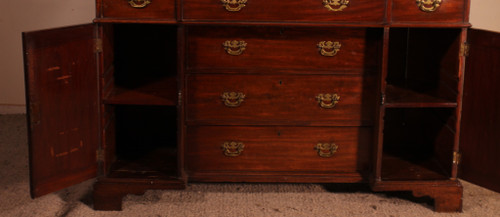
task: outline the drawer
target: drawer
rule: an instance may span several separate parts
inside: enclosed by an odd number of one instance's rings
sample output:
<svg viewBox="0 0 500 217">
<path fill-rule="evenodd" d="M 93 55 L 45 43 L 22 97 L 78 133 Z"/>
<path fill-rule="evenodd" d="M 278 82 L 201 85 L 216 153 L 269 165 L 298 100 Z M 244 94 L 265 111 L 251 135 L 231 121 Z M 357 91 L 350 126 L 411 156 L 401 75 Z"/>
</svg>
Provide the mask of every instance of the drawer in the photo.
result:
<svg viewBox="0 0 500 217">
<path fill-rule="evenodd" d="M 392 22 L 435 22 L 437 23 L 442 22 L 464 22 L 464 14 L 466 6 L 466 1 L 462 0 L 393 0 L 392 15 Z"/>
<path fill-rule="evenodd" d="M 254 27 L 205 27 L 199 26 L 188 28 L 187 49 L 187 67 L 192 72 L 201 72 L 225 69 L 230 72 L 241 70 L 272 69 L 276 71 L 283 70 L 302 70 L 309 74 L 313 70 L 320 70 L 359 73 L 363 70 L 377 65 L 380 59 L 382 40 L 382 29 L 352 28 L 276 28 Z"/>
<path fill-rule="evenodd" d="M 183 19 L 188 20 L 248 21 L 281 21 L 330 22 L 364 22 L 381 23 L 384 19 L 386 5 L 385 1 L 379 0 L 298 0 L 280 1 L 258 0 L 184 0 L 184 12 Z"/>
<path fill-rule="evenodd" d="M 213 74 L 192 74 L 187 77 L 186 117 L 189 124 L 213 124 L 236 125 L 242 124 L 259 125 L 279 125 L 287 124 L 310 125 L 345 126 L 371 125 L 375 99 L 374 76 L 348 75 L 319 75 L 315 76 L 295 75 L 235 75 Z"/>
<path fill-rule="evenodd" d="M 366 127 L 250 127 L 189 126 L 187 130 L 185 155 L 187 171 L 255 171 L 264 172 L 269 171 L 282 172 L 286 171 L 303 172 L 350 172 L 363 171 L 367 169 L 370 161 L 371 128 Z"/>
<path fill-rule="evenodd" d="M 108 18 L 130 18 L 151 19 L 172 20 L 176 20 L 175 5 L 175 0 L 102 0 L 101 17 Z"/>
</svg>

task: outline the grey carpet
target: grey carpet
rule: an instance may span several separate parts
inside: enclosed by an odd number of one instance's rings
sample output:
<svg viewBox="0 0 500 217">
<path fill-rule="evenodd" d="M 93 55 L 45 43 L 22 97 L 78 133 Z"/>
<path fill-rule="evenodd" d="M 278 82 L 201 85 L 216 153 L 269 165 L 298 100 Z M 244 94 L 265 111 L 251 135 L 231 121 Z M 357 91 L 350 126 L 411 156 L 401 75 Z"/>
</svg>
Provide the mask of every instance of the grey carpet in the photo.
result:
<svg viewBox="0 0 500 217">
<path fill-rule="evenodd" d="M 143 196 L 131 195 L 124 198 L 123 206 L 124 210 L 120 212 L 96 211 L 92 209 L 91 191 L 93 180 L 32 200 L 29 196 L 28 155 L 25 115 L 0 115 L 0 217 L 37 216 L 149 216 L 153 217 L 162 216 L 168 217 L 181 216 L 206 217 L 275 216 L 297 217 L 304 216 L 407 216 L 470 216 L 479 217 L 500 216 L 500 194 L 463 181 L 464 189 L 464 213 L 434 213 L 426 198 L 412 198 L 409 193 L 376 193 L 370 192 L 366 185 L 338 184 L 325 185 L 305 184 L 190 184 L 186 190 L 174 191 L 149 191 Z"/>
</svg>

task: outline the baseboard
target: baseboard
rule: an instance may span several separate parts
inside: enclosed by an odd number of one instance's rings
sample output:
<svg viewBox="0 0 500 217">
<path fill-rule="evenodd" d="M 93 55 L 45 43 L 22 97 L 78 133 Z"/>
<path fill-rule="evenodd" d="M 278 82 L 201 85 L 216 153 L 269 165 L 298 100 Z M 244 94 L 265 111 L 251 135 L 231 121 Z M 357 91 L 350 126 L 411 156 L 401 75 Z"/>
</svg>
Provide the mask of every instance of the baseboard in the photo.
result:
<svg viewBox="0 0 500 217">
<path fill-rule="evenodd" d="M 0 114 L 25 114 L 26 112 L 26 106 L 24 105 L 6 105 L 0 104 Z"/>
</svg>

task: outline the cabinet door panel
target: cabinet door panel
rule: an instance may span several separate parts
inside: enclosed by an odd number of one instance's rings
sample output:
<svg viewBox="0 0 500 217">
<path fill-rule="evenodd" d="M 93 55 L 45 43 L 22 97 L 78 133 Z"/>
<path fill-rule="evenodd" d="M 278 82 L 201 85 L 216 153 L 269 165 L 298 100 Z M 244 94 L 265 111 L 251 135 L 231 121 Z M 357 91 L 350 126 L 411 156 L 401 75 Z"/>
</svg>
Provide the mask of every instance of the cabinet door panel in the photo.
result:
<svg viewBox="0 0 500 217">
<path fill-rule="evenodd" d="M 470 55 L 467 60 L 466 69 L 461 127 L 460 150 L 462 154 L 461 167 L 461 178 L 495 191 L 500 192 L 500 161 L 497 159 L 500 154 L 500 87 L 498 84 L 500 77 L 500 34 L 496 33 L 477 30 L 470 30 L 468 35 L 471 46 Z"/>
<path fill-rule="evenodd" d="M 96 151 L 98 144 L 98 89 L 97 68 L 94 42 L 95 30 L 94 25 L 83 25 L 71 27 L 25 33 L 23 35 L 28 115 L 29 135 L 31 193 L 32 197 L 38 197 L 83 181 L 95 177 L 97 172 Z"/>
</svg>

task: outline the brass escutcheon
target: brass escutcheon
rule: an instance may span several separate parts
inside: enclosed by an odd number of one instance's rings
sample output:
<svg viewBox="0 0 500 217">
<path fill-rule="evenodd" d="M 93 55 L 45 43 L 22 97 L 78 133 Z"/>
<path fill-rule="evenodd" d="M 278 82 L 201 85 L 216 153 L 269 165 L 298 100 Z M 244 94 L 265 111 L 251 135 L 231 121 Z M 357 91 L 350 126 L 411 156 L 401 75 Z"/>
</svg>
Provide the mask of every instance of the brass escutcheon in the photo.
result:
<svg viewBox="0 0 500 217">
<path fill-rule="evenodd" d="M 333 12 L 340 11 L 341 11 L 348 7 L 348 5 L 350 1 L 348 0 L 323 0 L 323 5 L 330 11 L 335 11 Z"/>
<path fill-rule="evenodd" d="M 338 147 L 335 143 L 318 143 L 315 147 L 315 149 L 320 157 L 332 157 L 336 151 L 337 151 Z"/>
<path fill-rule="evenodd" d="M 230 157 L 235 157 L 240 156 L 245 146 L 242 142 L 228 141 L 229 142 L 224 142 L 221 148 L 222 148 L 223 152 L 224 155 Z"/>
<path fill-rule="evenodd" d="M 337 103 L 339 102 L 340 98 L 341 97 L 337 94 L 320 94 L 316 96 L 316 98 L 321 108 L 329 109 L 334 108 Z"/>
<path fill-rule="evenodd" d="M 322 41 L 318 43 L 317 46 L 319 49 L 319 51 L 322 56 L 331 57 L 335 56 L 337 54 L 341 47 L 342 46 L 340 42 L 324 41 Z"/>
<path fill-rule="evenodd" d="M 225 92 L 221 94 L 222 101 L 223 101 L 225 106 L 230 107 L 239 107 L 244 100 L 246 95 L 240 92 Z"/>
<path fill-rule="evenodd" d="M 230 40 L 226 41 L 223 44 L 224 49 L 228 54 L 237 56 L 242 54 L 246 49 L 246 47 L 247 43 L 244 41 L 239 41 L 235 40 L 229 41 Z"/>
<path fill-rule="evenodd" d="M 151 0 L 128 0 L 128 4 L 129 3 L 131 7 L 136 8 L 143 8 L 147 6 L 147 5 L 151 3 Z"/>
<path fill-rule="evenodd" d="M 221 2 L 224 8 L 228 11 L 233 12 L 237 12 L 241 10 L 242 8 L 246 6 L 247 0 L 221 0 Z"/>
<path fill-rule="evenodd" d="M 442 2 L 442 0 L 416 0 L 417 5 L 421 11 L 428 12 L 432 12 L 438 9 L 440 6 Z"/>
</svg>

